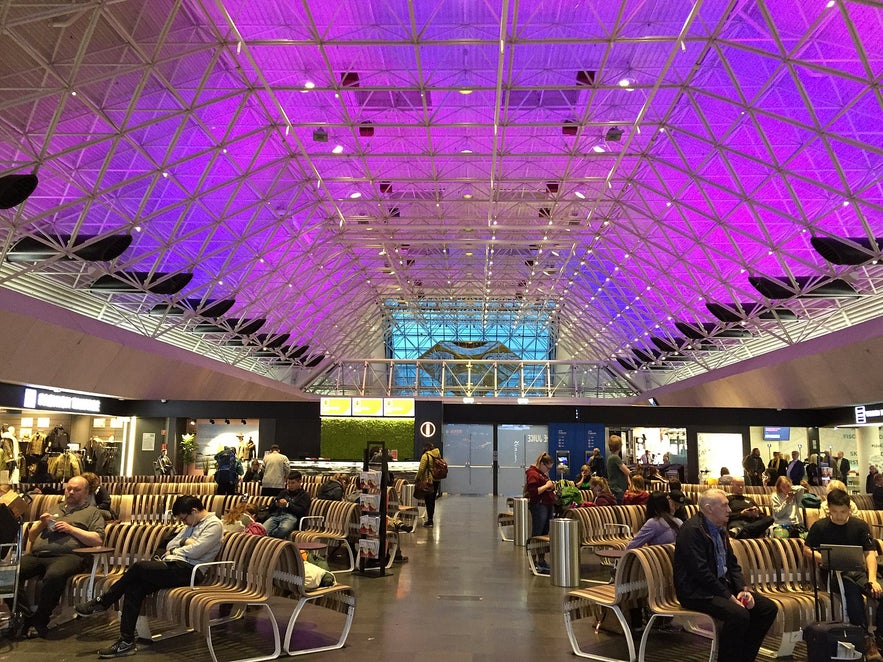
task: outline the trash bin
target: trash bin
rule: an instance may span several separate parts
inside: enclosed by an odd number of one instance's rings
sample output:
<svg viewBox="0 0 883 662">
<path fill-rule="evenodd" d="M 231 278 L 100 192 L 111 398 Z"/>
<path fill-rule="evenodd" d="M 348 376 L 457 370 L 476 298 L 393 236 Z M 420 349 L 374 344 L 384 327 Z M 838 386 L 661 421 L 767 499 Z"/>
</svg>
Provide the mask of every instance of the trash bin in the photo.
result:
<svg viewBox="0 0 883 662">
<path fill-rule="evenodd" d="M 404 506 L 415 506 L 413 495 L 414 489 L 414 483 L 410 483 L 403 485 L 400 497 L 400 504 Z"/>
<path fill-rule="evenodd" d="M 566 518 L 552 518 L 550 526 L 550 536 L 551 558 L 550 563 L 551 577 L 551 584 L 555 586 L 572 588 L 580 586 L 579 527 L 579 520 Z"/>
<path fill-rule="evenodd" d="M 514 531 L 514 545 L 519 546 L 526 546 L 531 533 L 532 521 L 528 506 L 528 499 L 523 497 L 517 497 L 513 499 Z"/>
</svg>

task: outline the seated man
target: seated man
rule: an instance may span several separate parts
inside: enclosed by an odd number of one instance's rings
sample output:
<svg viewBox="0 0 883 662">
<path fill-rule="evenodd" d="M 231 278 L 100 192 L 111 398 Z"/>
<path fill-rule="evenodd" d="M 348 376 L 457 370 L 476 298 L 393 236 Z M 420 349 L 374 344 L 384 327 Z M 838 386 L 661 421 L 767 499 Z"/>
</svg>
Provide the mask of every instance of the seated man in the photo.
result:
<svg viewBox="0 0 883 662">
<path fill-rule="evenodd" d="M 850 497 L 844 490 L 834 489 L 828 495 L 828 517 L 818 520 L 811 528 L 805 541 L 804 554 L 815 559 L 817 564 L 823 564 L 824 560 L 818 549 L 822 544 L 829 544 L 861 546 L 865 551 L 866 571 L 851 571 L 842 573 L 847 613 L 850 623 L 864 627 L 866 631 L 865 659 L 871 662 L 881 662 L 882 658 L 875 637 L 869 633 L 863 595 L 879 599 L 883 593 L 883 589 L 877 579 L 877 557 L 876 544 L 871 534 L 869 525 L 864 521 L 850 515 Z M 878 607 L 876 615 L 876 631 L 877 637 L 883 636 L 883 609 Z"/>
<path fill-rule="evenodd" d="M 123 603 L 120 622 L 120 638 L 116 643 L 98 651 L 98 658 L 111 658 L 132 655 L 135 651 L 136 624 L 144 598 L 159 589 L 190 585 L 193 566 L 214 560 L 221 548 L 222 524 L 215 514 L 206 510 L 200 500 L 193 496 L 179 496 L 172 505 L 172 514 L 186 526 L 166 546 L 166 551 L 161 560 L 140 561 L 129 567 L 125 574 L 106 592 L 87 602 L 75 606 L 77 615 L 88 617 L 106 610 L 122 597 Z"/>
<path fill-rule="evenodd" d="M 743 578 L 739 564 L 732 550 L 726 528 L 730 511 L 727 495 L 719 489 L 709 489 L 699 497 L 699 512 L 683 524 L 675 543 L 674 566 L 674 584 L 678 599 L 684 608 L 708 614 L 718 621 L 718 662 L 744 661 L 754 661 L 764 638 L 776 618 L 777 610 L 776 604 L 762 595 L 750 592 Z"/>
<path fill-rule="evenodd" d="M 40 516 L 40 522 L 29 531 L 31 551 L 21 557 L 19 580 L 20 590 L 26 580 L 38 576 L 42 577 L 42 585 L 39 591 L 36 610 L 25 620 L 23 632 L 28 638 L 45 637 L 52 612 L 58 604 L 69 577 L 84 571 L 86 557 L 72 552 L 76 548 L 99 546 L 104 538 L 104 519 L 96 507 L 91 503 L 88 482 L 81 475 L 69 479 L 65 488 L 64 500 L 51 508 Z"/>
<path fill-rule="evenodd" d="M 309 510 L 310 504 L 310 495 L 301 487 L 302 473 L 294 469 L 288 476 L 287 487 L 277 495 L 270 507 L 270 515 L 263 523 L 269 536 L 283 539 L 287 538 L 295 529 L 301 517 L 305 516 Z"/>
<path fill-rule="evenodd" d="M 766 531 L 773 523 L 773 518 L 767 515 L 763 515 L 759 507 L 754 500 L 744 494 L 744 478 L 734 476 L 731 485 L 732 493 L 727 497 L 730 510 L 727 527 L 731 535 L 737 538 L 758 538 L 763 537 Z"/>
</svg>

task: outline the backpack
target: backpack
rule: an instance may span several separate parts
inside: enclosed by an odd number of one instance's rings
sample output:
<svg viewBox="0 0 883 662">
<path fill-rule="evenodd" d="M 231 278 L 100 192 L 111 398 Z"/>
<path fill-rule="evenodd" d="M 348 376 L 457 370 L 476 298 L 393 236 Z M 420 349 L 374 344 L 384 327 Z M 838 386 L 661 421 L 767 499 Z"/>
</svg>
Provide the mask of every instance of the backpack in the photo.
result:
<svg viewBox="0 0 883 662">
<path fill-rule="evenodd" d="M 448 466 L 446 462 L 443 458 L 435 458 L 431 456 L 431 463 L 430 470 L 434 481 L 435 480 L 441 480 L 447 477 L 448 473 Z"/>
<path fill-rule="evenodd" d="M 235 458 L 232 452 L 228 451 L 221 454 L 218 458 L 218 466 L 214 474 L 214 481 L 219 484 L 236 483 L 238 478 L 235 463 Z"/>
</svg>

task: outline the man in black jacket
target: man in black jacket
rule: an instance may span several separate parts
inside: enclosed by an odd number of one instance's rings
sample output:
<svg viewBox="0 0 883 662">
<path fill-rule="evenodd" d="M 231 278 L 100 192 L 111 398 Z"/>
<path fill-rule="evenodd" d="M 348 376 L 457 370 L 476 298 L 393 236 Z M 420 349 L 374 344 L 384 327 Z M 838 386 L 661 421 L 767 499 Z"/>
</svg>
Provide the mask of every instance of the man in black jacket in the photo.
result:
<svg viewBox="0 0 883 662">
<path fill-rule="evenodd" d="M 718 662 L 746 662 L 755 660 L 764 637 L 776 618 L 777 606 L 765 596 L 750 592 L 729 542 L 726 528 L 730 511 L 727 495 L 719 489 L 708 489 L 699 499 L 699 512 L 683 524 L 676 540 L 674 562 L 674 580 L 677 597 L 684 608 L 708 614 L 717 620 L 718 646 Z"/>
<path fill-rule="evenodd" d="M 270 516 L 264 523 L 268 536 L 282 539 L 286 539 L 297 527 L 299 520 L 308 513 L 311 500 L 310 494 L 302 488 L 302 475 L 300 471 L 293 470 L 288 474 L 287 487 L 276 495 L 275 499 L 270 507 Z"/>
</svg>

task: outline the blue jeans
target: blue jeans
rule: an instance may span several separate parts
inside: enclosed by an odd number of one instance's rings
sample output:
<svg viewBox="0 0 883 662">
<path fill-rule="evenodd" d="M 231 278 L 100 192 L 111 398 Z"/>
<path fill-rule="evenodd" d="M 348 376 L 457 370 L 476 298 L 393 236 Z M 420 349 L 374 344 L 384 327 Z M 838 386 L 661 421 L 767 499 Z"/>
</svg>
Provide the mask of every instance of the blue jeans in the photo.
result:
<svg viewBox="0 0 883 662">
<path fill-rule="evenodd" d="M 288 538 L 297 525 L 297 519 L 295 516 L 285 512 L 272 514 L 263 524 L 267 531 L 267 536 L 283 539 Z"/>
<path fill-rule="evenodd" d="M 528 503 L 528 508 L 532 518 L 532 523 L 531 536 L 548 535 L 550 522 L 554 509 L 554 504 Z"/>
</svg>

